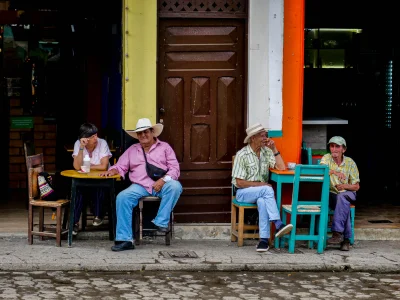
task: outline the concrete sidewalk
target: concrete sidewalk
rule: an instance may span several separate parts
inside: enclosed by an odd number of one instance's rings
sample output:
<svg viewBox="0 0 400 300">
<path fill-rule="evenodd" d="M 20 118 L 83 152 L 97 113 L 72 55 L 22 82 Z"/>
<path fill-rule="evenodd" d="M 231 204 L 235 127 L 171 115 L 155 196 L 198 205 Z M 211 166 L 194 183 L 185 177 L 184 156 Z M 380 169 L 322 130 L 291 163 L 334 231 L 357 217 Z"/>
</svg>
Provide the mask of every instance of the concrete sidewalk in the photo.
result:
<svg viewBox="0 0 400 300">
<path fill-rule="evenodd" d="M 42 241 L 35 237 L 33 245 L 28 245 L 26 236 L 13 234 L 7 235 L 2 234 L 0 238 L 0 271 L 9 271 L 55 270 L 70 271 L 76 270 L 99 271 L 131 271 L 146 270 L 191 271 L 335 271 L 400 272 L 400 241 L 357 241 L 349 252 L 338 251 L 338 247 L 328 247 L 323 254 L 317 254 L 315 249 L 308 249 L 300 244 L 295 254 L 289 254 L 286 249 L 271 249 L 267 252 L 260 254 L 255 251 L 256 240 L 247 240 L 245 246 L 239 248 L 236 244 L 226 240 L 173 240 L 170 246 L 166 246 L 162 238 L 151 241 L 145 241 L 143 245 L 137 246 L 135 250 L 120 252 L 111 252 L 111 247 L 114 242 L 103 239 L 75 239 L 71 248 L 67 247 L 67 241 L 62 240 L 62 247 L 56 247 L 54 239 Z"/>
</svg>

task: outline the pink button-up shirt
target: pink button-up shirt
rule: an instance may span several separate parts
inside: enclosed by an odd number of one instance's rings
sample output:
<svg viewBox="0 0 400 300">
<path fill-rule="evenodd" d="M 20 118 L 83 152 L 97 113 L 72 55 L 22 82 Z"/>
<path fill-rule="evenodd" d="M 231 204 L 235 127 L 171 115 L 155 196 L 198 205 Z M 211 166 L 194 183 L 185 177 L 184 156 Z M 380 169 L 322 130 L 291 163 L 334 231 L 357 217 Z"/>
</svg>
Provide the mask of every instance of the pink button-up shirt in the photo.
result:
<svg viewBox="0 0 400 300">
<path fill-rule="evenodd" d="M 155 182 L 146 174 L 145 161 L 142 148 L 142 146 L 138 143 L 131 146 L 121 155 L 116 164 L 109 168 L 109 170 L 116 169 L 123 178 L 128 171 L 129 173 L 129 178 L 132 183 L 141 184 L 150 194 L 152 191 L 152 186 Z M 151 147 L 148 153 L 146 153 L 147 159 L 149 163 L 168 171 L 167 173 L 173 180 L 178 180 L 180 173 L 180 168 L 175 153 L 169 144 L 161 141 L 157 139 L 157 141 Z"/>
</svg>

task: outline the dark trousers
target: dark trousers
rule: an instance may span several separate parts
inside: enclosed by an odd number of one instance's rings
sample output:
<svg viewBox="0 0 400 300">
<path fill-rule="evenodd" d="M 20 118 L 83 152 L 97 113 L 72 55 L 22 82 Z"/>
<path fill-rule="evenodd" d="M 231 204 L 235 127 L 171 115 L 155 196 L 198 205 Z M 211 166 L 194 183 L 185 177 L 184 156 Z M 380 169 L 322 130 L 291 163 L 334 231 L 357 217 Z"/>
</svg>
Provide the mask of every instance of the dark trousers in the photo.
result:
<svg viewBox="0 0 400 300">
<path fill-rule="evenodd" d="M 97 217 L 103 218 L 104 214 L 103 206 L 104 198 L 105 194 L 104 189 L 100 188 L 95 189 L 93 188 L 86 188 L 82 187 L 77 190 L 76 197 L 74 213 L 74 224 L 78 223 L 82 212 L 83 207 L 83 203 L 88 201 L 91 205 L 91 210 L 94 216 L 99 216 Z"/>
<path fill-rule="evenodd" d="M 330 193 L 329 198 L 329 207 L 334 210 L 334 212 L 331 230 L 338 232 L 343 233 L 344 237 L 349 239 L 352 235 L 351 226 L 350 205 L 355 203 L 356 199 L 356 192 L 350 191 L 346 191 L 338 194 Z"/>
</svg>

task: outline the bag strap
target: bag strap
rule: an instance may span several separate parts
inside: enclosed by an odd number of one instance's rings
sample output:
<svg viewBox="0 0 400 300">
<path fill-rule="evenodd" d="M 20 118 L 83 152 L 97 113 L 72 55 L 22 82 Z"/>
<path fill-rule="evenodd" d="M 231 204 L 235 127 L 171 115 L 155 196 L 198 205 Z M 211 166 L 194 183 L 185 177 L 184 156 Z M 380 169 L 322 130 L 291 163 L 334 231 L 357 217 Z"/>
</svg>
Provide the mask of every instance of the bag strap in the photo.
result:
<svg viewBox="0 0 400 300">
<path fill-rule="evenodd" d="M 146 155 L 143 147 L 141 147 L 143 152 L 144 157 L 146 162 L 146 164 L 148 164 Z"/>
</svg>

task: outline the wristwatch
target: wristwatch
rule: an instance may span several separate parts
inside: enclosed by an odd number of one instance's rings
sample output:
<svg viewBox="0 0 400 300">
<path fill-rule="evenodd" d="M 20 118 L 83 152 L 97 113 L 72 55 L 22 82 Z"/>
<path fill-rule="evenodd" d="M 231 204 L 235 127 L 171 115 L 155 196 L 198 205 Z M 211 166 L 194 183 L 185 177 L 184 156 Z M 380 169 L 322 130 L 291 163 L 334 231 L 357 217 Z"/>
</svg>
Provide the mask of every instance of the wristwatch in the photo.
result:
<svg viewBox="0 0 400 300">
<path fill-rule="evenodd" d="M 168 175 L 165 176 L 161 179 L 165 182 L 167 182 L 173 179 Z"/>
</svg>

